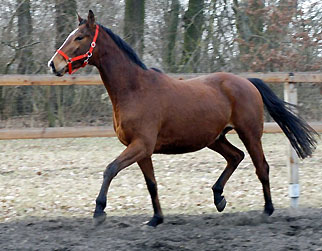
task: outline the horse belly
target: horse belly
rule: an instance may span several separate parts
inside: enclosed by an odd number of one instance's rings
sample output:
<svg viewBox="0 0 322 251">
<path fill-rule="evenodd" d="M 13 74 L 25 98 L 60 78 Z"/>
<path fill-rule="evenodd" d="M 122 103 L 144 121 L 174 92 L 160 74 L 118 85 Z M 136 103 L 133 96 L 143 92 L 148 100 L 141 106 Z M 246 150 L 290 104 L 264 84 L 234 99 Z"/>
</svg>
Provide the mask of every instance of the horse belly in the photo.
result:
<svg viewBox="0 0 322 251">
<path fill-rule="evenodd" d="M 154 153 L 173 154 L 179 154 L 197 151 L 209 145 L 215 141 L 219 133 L 214 131 L 210 132 L 198 133 L 194 132 L 194 134 L 184 130 L 180 133 L 172 134 L 172 136 L 168 135 L 167 136 L 163 135 L 159 135 L 157 141 L 155 148 Z"/>
<path fill-rule="evenodd" d="M 190 145 L 182 145 L 178 143 L 173 143 L 175 144 L 167 144 L 159 146 L 155 148 L 154 153 L 167 154 L 179 154 L 191 152 L 197 151 L 205 147 L 205 145 L 200 146 Z"/>
</svg>

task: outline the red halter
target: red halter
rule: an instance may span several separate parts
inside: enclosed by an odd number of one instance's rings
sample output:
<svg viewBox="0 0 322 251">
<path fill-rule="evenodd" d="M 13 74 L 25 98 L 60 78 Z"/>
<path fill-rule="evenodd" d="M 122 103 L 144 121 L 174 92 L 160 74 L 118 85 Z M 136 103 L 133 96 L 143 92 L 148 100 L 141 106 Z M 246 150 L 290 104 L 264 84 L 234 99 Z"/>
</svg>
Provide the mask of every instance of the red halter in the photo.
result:
<svg viewBox="0 0 322 251">
<path fill-rule="evenodd" d="M 58 53 L 64 57 L 67 61 L 68 66 L 69 74 L 73 74 L 74 73 L 82 67 L 85 67 L 88 63 L 89 60 L 92 55 L 93 49 L 94 49 L 96 45 L 96 41 L 98 36 L 99 31 L 99 27 L 100 26 L 96 25 L 96 29 L 94 37 L 89 50 L 85 54 L 77 56 L 73 58 L 68 57 L 63 51 L 59 50 L 57 50 Z M 82 59 L 85 58 L 84 63 L 79 68 L 72 70 L 72 62 L 77 61 Z"/>
</svg>

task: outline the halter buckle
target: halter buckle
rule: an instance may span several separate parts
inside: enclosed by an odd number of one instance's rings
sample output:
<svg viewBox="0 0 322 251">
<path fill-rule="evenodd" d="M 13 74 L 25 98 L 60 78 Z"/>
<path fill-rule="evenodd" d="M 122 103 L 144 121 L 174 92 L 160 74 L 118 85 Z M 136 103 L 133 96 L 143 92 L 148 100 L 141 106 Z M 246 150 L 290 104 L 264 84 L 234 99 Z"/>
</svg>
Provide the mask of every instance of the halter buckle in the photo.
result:
<svg viewBox="0 0 322 251">
<path fill-rule="evenodd" d="M 93 41 L 91 44 L 91 46 L 93 49 L 96 45 L 97 44 Z"/>
</svg>

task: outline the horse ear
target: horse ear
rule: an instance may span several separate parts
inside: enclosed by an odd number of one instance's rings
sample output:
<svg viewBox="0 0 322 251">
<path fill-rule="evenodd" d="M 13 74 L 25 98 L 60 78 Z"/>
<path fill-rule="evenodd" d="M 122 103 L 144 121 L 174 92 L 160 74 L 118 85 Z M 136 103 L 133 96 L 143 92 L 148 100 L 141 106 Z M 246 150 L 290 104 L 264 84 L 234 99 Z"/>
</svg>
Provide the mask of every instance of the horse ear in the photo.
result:
<svg viewBox="0 0 322 251">
<path fill-rule="evenodd" d="M 78 22 L 79 20 L 79 25 L 84 21 L 77 12 Z"/>
<path fill-rule="evenodd" d="M 89 26 L 90 26 L 94 27 L 95 25 L 95 18 L 94 14 L 92 10 L 89 10 L 88 17 L 88 21 L 87 21 Z"/>
</svg>

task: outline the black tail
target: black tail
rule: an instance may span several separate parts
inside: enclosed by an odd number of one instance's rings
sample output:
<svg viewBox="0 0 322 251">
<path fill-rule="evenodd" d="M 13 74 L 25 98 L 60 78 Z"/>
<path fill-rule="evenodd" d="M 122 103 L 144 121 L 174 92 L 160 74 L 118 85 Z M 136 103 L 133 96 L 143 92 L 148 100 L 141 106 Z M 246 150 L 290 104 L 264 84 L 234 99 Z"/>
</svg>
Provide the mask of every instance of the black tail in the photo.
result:
<svg viewBox="0 0 322 251">
<path fill-rule="evenodd" d="M 318 135 L 316 131 L 309 126 L 305 120 L 295 114 L 291 108 L 295 106 L 286 102 L 285 102 L 276 96 L 272 90 L 261 79 L 253 78 L 247 79 L 258 89 L 262 97 L 264 103 L 269 113 L 272 117 L 278 124 L 285 134 L 289 140 L 292 146 L 295 150 L 298 156 L 303 159 L 311 155 L 316 147 L 317 142 L 314 136 Z"/>
</svg>

